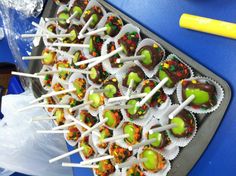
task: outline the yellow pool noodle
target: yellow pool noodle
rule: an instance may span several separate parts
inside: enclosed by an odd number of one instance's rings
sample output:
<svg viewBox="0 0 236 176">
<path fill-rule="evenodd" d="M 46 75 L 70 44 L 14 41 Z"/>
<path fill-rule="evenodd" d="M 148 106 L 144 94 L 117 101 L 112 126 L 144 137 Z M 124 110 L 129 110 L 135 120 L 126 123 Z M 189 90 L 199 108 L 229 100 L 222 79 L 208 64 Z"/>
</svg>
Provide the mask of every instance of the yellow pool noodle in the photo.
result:
<svg viewBox="0 0 236 176">
<path fill-rule="evenodd" d="M 216 20 L 208 18 L 197 16 L 192 15 L 188 14 L 183 14 L 180 19 L 179 23 L 180 27 L 184 28 L 198 31 L 216 35 L 223 36 L 229 38 L 236 39 L 236 24 L 224 21 Z"/>
</svg>

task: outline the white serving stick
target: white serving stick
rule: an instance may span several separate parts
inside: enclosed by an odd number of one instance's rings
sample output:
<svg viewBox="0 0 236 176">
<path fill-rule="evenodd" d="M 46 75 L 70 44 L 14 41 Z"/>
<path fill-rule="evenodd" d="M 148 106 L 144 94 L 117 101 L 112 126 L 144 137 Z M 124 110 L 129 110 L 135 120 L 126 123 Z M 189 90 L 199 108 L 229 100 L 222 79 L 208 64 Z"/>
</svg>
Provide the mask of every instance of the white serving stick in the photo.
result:
<svg viewBox="0 0 236 176">
<path fill-rule="evenodd" d="M 44 34 L 22 34 L 21 37 L 24 38 L 31 38 L 38 37 L 53 38 L 58 38 L 71 37 L 74 35 L 70 34 L 48 34 L 42 33 Z"/>
<path fill-rule="evenodd" d="M 102 119 L 99 123 L 97 123 L 89 129 L 82 134 L 81 136 L 84 137 L 88 135 L 93 131 L 101 126 L 108 121 L 108 118 L 106 118 Z"/>
<path fill-rule="evenodd" d="M 56 35 L 56 34 L 50 31 L 45 28 L 34 22 L 32 22 L 32 25 L 39 29 L 47 34 L 52 35 Z M 64 39 L 61 38 L 57 38 L 61 41 Z"/>
<path fill-rule="evenodd" d="M 93 20 L 93 19 L 92 15 L 90 18 L 83 27 L 80 32 L 78 36 L 78 40 L 79 39 L 82 39 L 85 31 L 86 31 L 90 24 Z M 82 37 L 82 38 L 81 38 L 81 37 Z"/>
<path fill-rule="evenodd" d="M 53 130 L 55 131 L 51 130 L 37 130 L 36 132 L 39 134 L 62 134 L 69 133 L 69 130 L 59 130 L 57 131 Z"/>
<path fill-rule="evenodd" d="M 74 56 L 68 53 L 58 49 L 51 47 L 48 49 L 51 50 L 60 54 L 66 57 L 73 58 L 74 58 Z"/>
<path fill-rule="evenodd" d="M 107 59 L 108 59 L 116 54 L 121 52 L 122 50 L 123 52 L 123 48 L 121 47 L 120 47 L 115 50 L 105 55 L 101 56 L 100 57 L 95 60 L 97 61 L 93 61 L 95 62 L 89 64 L 88 67 L 89 68 L 91 68 L 100 63 L 106 60 Z M 91 60 L 90 58 L 89 60 Z"/>
<path fill-rule="evenodd" d="M 108 138 L 102 140 L 100 143 L 105 143 L 112 142 L 122 139 L 128 138 L 129 136 L 129 134 L 123 134 L 121 135 L 120 135 Z"/>
<path fill-rule="evenodd" d="M 168 130 L 176 127 L 178 125 L 174 124 L 169 124 L 167 125 L 155 128 L 149 130 L 149 134 L 152 134 L 156 132 L 160 132 Z"/>
<path fill-rule="evenodd" d="M 66 71 L 76 73 L 89 74 L 92 72 L 90 71 L 78 69 L 66 68 L 59 67 L 58 70 L 61 71 Z"/>
<path fill-rule="evenodd" d="M 59 95 L 68 93 L 76 91 L 76 88 L 70 88 L 72 89 L 68 89 L 60 91 L 54 92 L 54 91 L 47 94 L 45 94 L 38 98 L 30 102 L 30 104 L 32 104 L 40 101 L 45 99 L 46 98 L 47 98 Z"/>
<path fill-rule="evenodd" d="M 82 108 L 93 103 L 92 99 L 91 101 L 86 102 L 82 104 L 76 106 L 69 109 L 70 112 L 73 112 L 74 111 Z"/>
<path fill-rule="evenodd" d="M 168 80 L 168 78 L 165 78 L 161 81 L 160 81 L 158 85 L 153 89 L 152 90 L 152 91 L 147 94 L 140 102 L 137 102 L 136 106 L 140 107 L 144 105 L 157 91 L 165 85 Z"/>
<path fill-rule="evenodd" d="M 84 123 L 75 118 L 76 117 L 71 116 L 70 119 L 77 123 L 79 125 L 83 127 L 88 130 L 91 128 Z M 94 132 L 95 135 L 99 137 L 100 137 L 100 133 L 96 132 Z"/>
<path fill-rule="evenodd" d="M 56 35 L 56 34 L 46 29 L 38 24 L 34 22 L 32 22 L 32 25 L 46 33 L 52 35 Z"/>
<path fill-rule="evenodd" d="M 91 31 L 87 33 L 84 34 L 85 37 L 97 34 L 101 32 L 103 32 L 107 30 L 107 27 L 104 27 L 97 29 L 93 31 Z"/>
<path fill-rule="evenodd" d="M 117 62 L 118 63 L 122 63 L 130 61 L 141 60 L 146 57 L 142 55 L 138 56 L 125 57 L 117 59 L 116 63 Z"/>
<path fill-rule="evenodd" d="M 23 55 L 22 60 L 41 60 L 45 58 L 45 56 L 24 56 Z"/>
<path fill-rule="evenodd" d="M 40 117 L 36 117 L 32 118 L 32 121 L 36 121 L 47 120 L 54 120 L 58 117 L 54 116 L 47 116 L 49 117 L 43 116 L 38 116 Z"/>
<path fill-rule="evenodd" d="M 42 37 L 47 37 L 48 34 L 23 34 L 22 33 L 21 38 L 29 38 Z"/>
<path fill-rule="evenodd" d="M 71 126 L 73 126 L 77 124 L 77 122 L 72 122 L 70 123 L 58 126 L 52 128 L 52 130 L 59 130 L 67 128 Z"/>
<path fill-rule="evenodd" d="M 99 93 L 104 93 L 112 91 L 109 89 L 94 89 L 90 91 L 90 94 Z"/>
<path fill-rule="evenodd" d="M 119 101 L 124 101 L 125 100 L 126 102 L 127 98 L 126 96 L 119 96 L 121 97 L 116 97 L 110 98 L 108 99 L 108 103 L 111 103 Z M 140 94 L 135 94 L 130 96 L 128 100 L 138 98 L 142 98 L 146 96 L 148 94 L 146 93 L 138 93 Z"/>
<path fill-rule="evenodd" d="M 67 24 L 68 22 L 68 25 L 71 21 L 73 19 L 77 16 L 79 12 L 77 11 L 73 13 L 66 21 Z"/>
<path fill-rule="evenodd" d="M 89 48 L 89 45 L 87 44 L 79 44 L 69 43 L 65 43 L 59 42 L 61 43 L 47 43 L 47 46 L 61 47 L 65 47 L 78 48 Z"/>
<path fill-rule="evenodd" d="M 129 99 L 133 89 L 134 85 L 134 81 L 133 78 L 130 82 L 129 86 L 128 87 L 127 92 L 125 96 L 126 96 L 126 100 L 128 100 Z"/>
<path fill-rule="evenodd" d="M 63 38 L 72 37 L 73 35 L 74 34 L 66 33 L 64 34 L 56 34 L 52 35 L 50 34 L 46 35 L 46 38 Z"/>
<path fill-rule="evenodd" d="M 39 78 L 44 78 L 44 76 L 40 76 L 33 74 L 26 73 L 20 72 L 18 72 L 12 71 L 11 74 L 14 75 L 26 77 L 32 78 L 36 78 L 41 79 Z"/>
<path fill-rule="evenodd" d="M 66 105 L 54 104 L 50 104 L 41 103 L 37 104 L 31 105 L 17 110 L 19 111 L 17 112 L 20 112 L 34 108 L 40 107 L 49 108 L 58 108 L 69 109 L 70 107 L 70 105 Z"/>
<path fill-rule="evenodd" d="M 63 18 L 44 18 L 44 19 L 46 22 L 57 21 L 61 20 L 65 21 L 65 19 Z"/>
<path fill-rule="evenodd" d="M 54 70 L 52 71 L 47 71 L 35 73 L 37 75 L 45 75 L 52 74 L 56 74 L 60 72 L 59 70 Z"/>
<path fill-rule="evenodd" d="M 169 116 L 169 119 L 172 119 L 180 112 L 187 106 L 195 99 L 195 95 L 192 95 L 190 96 L 183 102 L 170 114 L 169 114 L 168 118 Z"/>
<path fill-rule="evenodd" d="M 97 169 L 100 167 L 97 165 L 83 165 L 76 163 L 62 163 L 62 166 L 65 167 L 71 167 L 82 168 L 86 168 Z"/>
<path fill-rule="evenodd" d="M 78 148 L 69 152 L 56 157 L 49 160 L 49 163 L 52 163 L 65 158 L 72 155 L 77 153 L 83 150 L 85 148 L 82 147 L 80 148 Z"/>
<path fill-rule="evenodd" d="M 147 158 L 141 158 L 143 159 L 139 159 L 133 160 L 129 162 L 118 164 L 115 165 L 115 168 L 118 169 L 127 168 L 132 166 L 136 164 L 137 165 L 141 164 L 147 161 Z"/>
<path fill-rule="evenodd" d="M 86 165 L 94 163 L 105 160 L 112 159 L 114 158 L 114 156 L 108 155 L 106 156 L 100 157 L 92 159 L 86 160 L 79 163 L 82 165 Z"/>
<path fill-rule="evenodd" d="M 134 107 L 134 105 L 111 105 L 109 106 L 104 106 L 103 109 L 106 110 L 104 109 L 108 110 L 112 110 L 123 109 L 129 109 Z"/>
<path fill-rule="evenodd" d="M 115 50 L 111 52 L 108 54 L 102 56 L 96 57 L 89 59 L 85 60 L 75 63 L 76 66 L 87 64 L 92 63 L 96 61 L 99 61 L 99 63 L 103 61 L 103 60 L 107 59 L 120 52 L 121 50 L 122 52 L 122 48 L 117 48 L 120 50 Z M 92 68 L 91 66 L 93 65 L 90 65 L 91 69 Z M 97 65 L 98 63 L 94 64 Z"/>
<path fill-rule="evenodd" d="M 156 140 L 154 137 L 153 139 L 147 140 L 132 146 L 130 146 L 127 148 L 131 151 L 135 149 L 137 149 L 146 145 L 149 145 L 156 141 Z"/>
</svg>

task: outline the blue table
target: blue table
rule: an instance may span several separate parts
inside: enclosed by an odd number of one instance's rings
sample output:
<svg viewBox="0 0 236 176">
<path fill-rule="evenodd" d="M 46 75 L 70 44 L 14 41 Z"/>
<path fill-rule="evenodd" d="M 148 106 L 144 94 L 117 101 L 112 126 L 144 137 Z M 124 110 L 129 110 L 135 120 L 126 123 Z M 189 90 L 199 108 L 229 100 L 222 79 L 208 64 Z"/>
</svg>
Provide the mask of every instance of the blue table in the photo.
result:
<svg viewBox="0 0 236 176">
<path fill-rule="evenodd" d="M 169 42 L 192 57 L 200 63 L 204 65 L 227 81 L 231 86 L 233 94 L 236 90 L 236 76 L 234 76 L 234 72 L 236 69 L 235 59 L 236 55 L 236 41 L 229 39 L 191 31 L 179 28 L 178 22 L 182 13 L 188 13 L 228 21 L 236 23 L 235 12 L 236 4 L 235 0 L 222 1 L 222 0 L 157 0 L 137 0 L 133 1 L 129 0 L 106 0 L 133 18 Z M 236 175 L 236 137 L 236 130 L 235 126 L 236 122 L 235 114 L 236 104 L 236 99 L 233 97 L 228 110 L 222 122 L 209 146 L 200 159 L 189 174 L 193 176 L 197 175 L 205 176 L 212 175 L 216 176 L 221 175 Z M 74 169 L 74 175 L 78 176 L 85 175 L 91 175 L 91 171 L 84 169 Z M 7 50 L 5 42 L 0 42 L 0 58 L 7 56 Z"/>
</svg>

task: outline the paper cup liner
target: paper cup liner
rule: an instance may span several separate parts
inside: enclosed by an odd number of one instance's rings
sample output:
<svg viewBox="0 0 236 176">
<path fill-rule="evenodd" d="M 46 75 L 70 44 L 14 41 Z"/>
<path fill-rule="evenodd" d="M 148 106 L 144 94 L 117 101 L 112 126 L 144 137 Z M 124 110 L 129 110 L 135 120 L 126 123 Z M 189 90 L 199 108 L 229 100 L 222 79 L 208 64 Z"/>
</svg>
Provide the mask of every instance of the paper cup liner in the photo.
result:
<svg viewBox="0 0 236 176">
<path fill-rule="evenodd" d="M 126 176 L 126 174 L 127 170 L 131 168 L 133 166 L 128 166 L 130 167 L 125 167 L 121 169 L 122 176 Z M 137 158 L 133 156 L 130 160 L 131 163 L 133 161 L 134 163 L 137 159 Z M 143 169 L 141 169 L 141 166 L 137 164 L 133 164 L 136 165 L 140 166 L 140 168 L 144 173 Z"/>
<path fill-rule="evenodd" d="M 101 8 L 103 14 L 103 18 L 102 16 L 103 19 L 106 14 L 107 13 L 103 6 L 95 0 L 90 0 L 81 17 L 80 21 L 84 24 L 86 24 L 86 23 L 83 17 L 84 17 L 85 11 L 89 10 L 90 9 L 94 6 L 97 6 Z M 95 27 L 96 28 L 91 29 L 90 27 L 86 28 L 90 31 L 91 31 L 95 30 L 98 26 L 101 26 L 101 24 L 100 24 L 102 20 L 102 18 Z"/>
<path fill-rule="evenodd" d="M 100 110 L 103 106 L 102 104 L 101 106 L 97 108 L 93 108 L 89 105 L 88 105 L 83 108 L 80 109 L 84 109 L 88 111 L 91 115 L 96 116 L 98 115 Z M 87 90 L 85 96 L 85 100 L 84 98 L 85 102 L 88 102 L 88 97 L 90 93 L 91 89 L 92 90 L 97 88 L 94 86 L 90 86 Z M 101 93 L 99 93 L 103 95 L 102 96 L 104 95 Z M 105 104 L 105 99 L 104 102 Z"/>
<path fill-rule="evenodd" d="M 82 49 L 84 56 L 88 59 L 94 58 L 92 57 L 94 56 L 90 55 L 89 50 L 88 48 L 83 48 L 83 51 Z M 84 43 L 82 44 L 87 44 L 85 45 L 89 44 L 90 36 L 86 37 L 85 36 Z"/>
<path fill-rule="evenodd" d="M 150 107 L 150 111 L 151 110 L 153 115 L 155 116 L 157 113 L 157 111 L 162 110 L 168 108 L 171 104 L 172 102 L 168 95 L 166 95 L 167 97 L 166 101 L 159 106 L 157 105 L 154 107 Z M 143 93 L 141 92 L 142 90 L 144 81 L 148 80 L 158 83 L 159 81 L 155 79 L 151 79 L 153 78 L 149 79 L 146 79 L 144 80 L 138 85 L 137 90 L 138 93 Z"/>
<path fill-rule="evenodd" d="M 121 88 L 122 90 L 122 86 L 118 80 L 115 75 L 109 75 L 103 82 L 102 86 L 99 88 L 103 89 L 103 85 L 105 81 L 108 81 L 113 79 L 113 78 L 117 79 L 118 83 L 118 90 L 121 95 L 119 96 L 124 96 L 122 93 Z M 105 97 L 105 104 L 112 104 L 114 103 L 109 103 L 108 100 L 110 98 Z M 118 95 L 117 97 L 119 97 Z M 118 100 L 117 102 L 119 102 Z"/>
<path fill-rule="evenodd" d="M 61 86 L 65 89 L 63 90 L 68 89 L 68 83 L 65 81 L 61 80 L 58 76 L 58 74 L 53 74 L 52 84 L 50 92 L 55 90 L 53 90 L 53 86 L 57 83 L 61 84 Z"/>
<path fill-rule="evenodd" d="M 63 104 L 66 105 L 64 104 L 69 105 L 69 102 L 70 98 L 76 99 L 70 95 L 67 94 L 64 96 L 63 97 L 59 103 L 57 104 Z M 71 112 L 70 114 L 69 109 L 64 109 L 64 113 L 65 119 L 70 120 L 72 119 L 70 118 L 76 116 L 76 112 L 75 111 L 73 115 Z"/>
<path fill-rule="evenodd" d="M 68 85 L 68 81 L 71 74 L 71 72 L 68 72 L 68 76 L 64 79 L 63 79 L 59 77 L 59 73 L 55 73 L 53 74 L 58 76 L 56 77 L 61 81 L 59 82 L 66 85 L 67 83 Z M 64 61 L 62 60 L 67 61 L 68 61 L 69 64 L 71 64 L 71 60 L 67 59 L 63 58 L 65 57 L 59 56 L 58 59 L 58 61 Z M 58 69 L 57 68 L 57 64 L 54 64 L 53 68 L 52 66 L 52 71 L 57 71 Z"/>
<path fill-rule="evenodd" d="M 140 40 L 141 42 L 140 30 L 139 28 L 131 24 L 125 24 L 127 25 L 123 26 L 121 30 L 114 39 L 115 41 L 116 48 L 119 48 L 122 47 L 118 44 L 118 40 L 124 35 L 128 32 L 137 32 L 139 34 L 140 38 L 139 42 Z M 121 52 L 119 53 L 121 57 L 125 57 L 127 56 L 123 53 L 125 52 Z"/>
<path fill-rule="evenodd" d="M 114 173 L 113 174 L 109 174 L 109 176 L 121 176 L 121 173 L 119 169 L 116 169 Z M 95 171 L 95 169 L 93 169 L 93 172 L 94 176 L 98 176 Z M 102 155 L 98 155 L 98 157 L 107 156 L 106 154 Z M 110 160 L 112 165 L 113 165 L 112 161 Z M 115 166 L 114 165 L 114 167 L 115 167 Z"/>
<path fill-rule="evenodd" d="M 93 133 L 92 134 L 92 140 L 93 144 L 100 155 L 104 155 L 108 150 L 109 146 L 109 143 L 106 148 L 101 148 L 97 146 L 97 145 L 99 141 L 99 137 Z M 99 133 L 99 129 L 98 128 L 93 131 Z"/>
<path fill-rule="evenodd" d="M 48 21 L 50 22 L 46 22 L 44 25 L 44 28 L 48 29 L 47 28 L 48 26 L 52 24 L 53 25 L 55 25 L 56 29 L 56 34 L 59 34 L 60 32 L 60 30 L 58 28 L 58 24 L 57 23 L 53 21 Z M 43 42 L 45 45 L 46 47 L 49 43 L 50 44 L 52 43 L 47 41 L 49 40 L 45 37 L 42 37 Z M 58 40 L 57 39 L 53 42 L 57 42 Z M 42 33 L 44 33 L 43 31 Z"/>
<path fill-rule="evenodd" d="M 79 109 L 77 115 L 75 117 L 77 120 L 82 122 L 88 126 L 85 122 L 81 121 L 80 117 L 81 111 L 84 111 L 86 109 Z M 97 121 L 94 125 L 91 126 L 93 126 L 100 121 L 97 120 L 99 120 L 97 116 L 93 116 L 94 115 L 90 114 L 88 110 L 86 110 L 91 116 L 95 117 Z M 84 129 L 81 125 L 81 128 L 82 132 L 86 131 L 86 129 Z"/>
<path fill-rule="evenodd" d="M 172 142 L 176 145 L 180 147 L 184 147 L 190 143 L 196 134 L 197 132 L 197 124 L 196 117 L 190 112 L 194 119 L 195 124 L 195 128 L 193 133 L 190 137 L 186 138 L 187 137 L 178 138 L 174 136 L 173 135 L 170 131 L 171 130 L 167 130 L 167 133 Z M 173 105 L 162 114 L 162 118 L 160 120 L 160 124 L 163 126 L 169 124 L 169 120 L 168 115 L 179 106 L 176 104 L 175 104 Z"/>
<path fill-rule="evenodd" d="M 92 56 L 89 52 L 89 48 L 83 48 L 82 51 L 83 55 L 88 59 L 95 58 L 99 58 L 100 56 L 95 56 L 97 57 Z M 93 36 L 93 35 L 89 36 L 88 36 L 84 38 L 84 43 L 82 44 L 89 45 L 90 45 L 90 37 Z M 103 36 L 98 34 L 98 36 L 100 36 L 103 41 L 103 45 L 104 43 L 106 40 L 107 39 Z M 101 49 L 101 57 L 102 55 L 103 57 L 102 51 L 102 47 Z"/>
<path fill-rule="evenodd" d="M 133 156 L 137 154 L 137 150 L 133 150 L 133 154 L 128 158 L 127 159 L 125 162 L 121 163 L 116 163 L 114 158 L 112 159 L 111 160 L 112 164 L 115 166 L 117 164 L 125 164 L 130 162 L 130 161 L 133 157 Z M 110 143 L 109 144 L 108 152 L 111 156 L 111 145 L 115 143 L 117 145 L 121 147 L 121 146 L 116 143 L 117 142 L 112 142 Z M 124 148 L 123 146 L 122 148 Z"/>
<path fill-rule="evenodd" d="M 166 176 L 170 170 L 171 169 L 171 165 L 170 161 L 165 158 L 162 154 L 157 151 L 158 153 L 164 157 L 166 161 L 166 165 L 165 168 L 164 168 L 161 170 L 155 173 L 148 171 L 147 171 L 144 169 L 142 164 L 140 164 L 141 169 L 144 170 L 145 175 L 152 176 Z M 139 148 L 137 157 L 139 160 L 140 158 L 141 160 L 140 155 L 142 152 L 144 147 L 140 148 Z M 155 152 L 156 150 L 152 148 Z"/>
<path fill-rule="evenodd" d="M 40 78 L 39 80 L 42 87 L 45 91 L 50 91 L 51 87 L 52 86 L 48 86 L 44 84 L 44 78 Z M 38 73 L 42 72 L 49 71 L 51 71 L 51 67 L 47 66 L 48 65 L 43 65 L 43 66 L 40 72 Z M 51 73 L 50 75 L 52 75 Z"/>
<path fill-rule="evenodd" d="M 70 0 L 68 6 L 69 10 L 70 8 L 70 11 L 73 6 L 73 4 L 77 1 L 75 0 Z M 81 16 L 79 21 L 77 18 L 73 18 L 70 22 L 72 23 L 75 22 L 80 22 L 81 20 Z M 70 16 L 72 15 L 71 13 Z"/>
<path fill-rule="evenodd" d="M 98 89 L 101 88 L 102 84 L 103 83 L 97 84 L 90 80 L 92 79 L 89 78 L 89 74 L 87 74 L 86 77 L 87 77 L 87 81 L 89 84 L 90 85 Z"/>
<path fill-rule="evenodd" d="M 171 143 L 167 145 L 167 146 L 162 149 L 157 149 L 150 145 L 150 146 L 156 150 L 161 154 L 167 159 L 169 160 L 173 160 L 178 155 L 179 151 L 179 147 L 173 143 L 171 141 Z M 160 125 L 160 123 L 157 119 L 153 118 L 145 127 L 143 131 L 143 138 L 146 138 L 147 140 L 147 136 L 149 132 L 149 131 L 152 127 L 156 125 Z"/>
<path fill-rule="evenodd" d="M 76 79 L 80 78 L 86 80 L 86 93 L 88 88 L 88 84 L 87 80 L 83 74 L 79 73 L 73 73 L 70 77 L 68 81 L 69 83 L 69 89 L 73 89 L 74 88 L 73 83 Z M 83 98 L 78 97 L 75 92 L 72 92 L 71 94 L 73 98 L 77 99 L 75 100 L 83 101 L 85 96 L 85 94 Z"/>
<path fill-rule="evenodd" d="M 117 14 L 110 12 L 109 12 L 105 14 L 103 18 L 102 18 L 97 26 L 98 29 L 104 27 L 105 27 L 107 19 L 109 18 L 107 17 L 114 16 L 120 19 L 122 23 L 122 27 L 123 25 L 123 21 Z M 108 35 L 107 34 L 108 38 L 112 38 L 112 37 Z M 104 32 L 103 33 L 105 36 Z"/>
<path fill-rule="evenodd" d="M 103 61 L 102 64 L 104 68 L 105 68 L 107 72 L 111 74 L 115 74 L 125 66 L 125 64 L 122 65 L 124 66 L 117 68 L 113 68 L 111 65 L 110 59 L 107 59 Z M 108 38 L 103 44 L 101 52 L 101 55 L 105 55 L 108 54 L 107 47 L 107 45 L 111 43 L 112 42 L 114 42 L 114 39 L 112 38 Z"/>
<path fill-rule="evenodd" d="M 117 145 L 118 145 L 124 148 L 128 149 L 129 146 L 132 146 L 130 145 L 129 145 L 123 140 L 125 139 L 120 139 L 115 141 Z M 123 132 L 123 128 L 121 127 L 122 128 L 118 128 L 113 131 L 113 136 L 117 136 L 125 134 Z M 136 149 L 133 150 L 133 155 L 137 154 L 138 150 Z M 143 137 L 139 142 L 135 143 L 137 144 L 143 141 Z M 124 123 L 127 122 L 129 121 L 124 121 Z"/>
<path fill-rule="evenodd" d="M 122 85 L 123 80 L 128 72 L 130 67 L 133 67 L 137 65 L 133 62 L 128 62 L 130 63 L 126 63 L 124 67 L 121 68 L 123 69 L 118 70 L 120 71 L 116 73 L 116 77 L 120 84 L 121 86 L 122 84 L 121 90 L 122 94 L 125 95 L 126 95 L 128 88 L 123 86 L 124 85 Z M 134 93 L 137 92 L 137 87 L 134 91 Z M 137 85 L 138 88 L 138 86 L 141 82 Z"/>
<path fill-rule="evenodd" d="M 44 108 L 46 112 L 47 112 L 49 116 L 52 116 L 54 114 L 55 108 Z M 46 104 L 52 104 L 48 102 L 48 98 L 46 98 L 42 101 Z M 56 104 L 60 102 L 56 101 L 56 99 L 52 97 L 48 97 L 51 98 L 52 98 L 52 99 L 55 103 Z M 52 110 L 49 110 L 50 109 Z"/>
<path fill-rule="evenodd" d="M 72 64 L 72 58 L 66 57 L 59 54 L 56 55 L 58 55 L 57 59 L 57 63 L 59 61 L 63 61 L 67 60 L 70 65 Z M 55 64 L 54 65 L 55 67 Z"/>
<path fill-rule="evenodd" d="M 145 39 L 143 39 L 139 44 L 137 47 L 135 54 L 136 57 L 138 52 L 142 47 L 147 46 L 152 46 L 154 44 L 158 45 L 164 53 L 164 54 L 161 60 L 163 60 L 165 57 L 165 51 L 163 47 L 155 41 L 153 39 L 147 38 Z M 141 67 L 147 77 L 152 78 L 156 73 L 159 67 L 159 65 L 161 61 L 155 66 L 153 70 L 149 70 L 142 65 L 139 60 L 135 60 L 134 62 L 140 67 Z"/>
<path fill-rule="evenodd" d="M 181 62 L 185 65 L 186 65 L 189 71 L 190 71 L 190 75 L 189 79 L 190 78 L 194 76 L 194 73 L 191 67 L 181 60 L 180 58 L 173 54 L 170 54 L 166 59 L 161 62 L 162 63 L 167 62 L 165 61 L 170 60 L 174 58 L 175 58 Z M 169 88 L 165 86 L 163 86 L 163 89 L 166 94 L 169 95 L 173 94 L 176 89 L 179 82 L 178 83 L 177 82 L 173 88 Z M 159 76 L 156 76 L 157 80 L 158 80 L 160 81 L 158 77 Z M 160 67 L 160 64 L 159 65 Z"/>
<path fill-rule="evenodd" d="M 68 30 L 69 29 L 74 25 L 76 25 L 78 27 L 80 25 L 82 25 L 83 27 L 83 25 L 80 21 L 76 20 L 73 19 L 70 23 L 69 27 L 66 29 L 60 31 L 59 34 L 66 34 L 66 33 Z M 59 49 L 66 53 L 74 55 L 73 54 L 72 50 L 73 52 L 75 49 L 75 51 L 79 50 L 79 48 L 73 47 L 69 47 L 69 48 L 68 51 L 64 49 L 67 48 L 68 48 L 68 47 L 58 46 L 58 50 Z M 70 44 L 83 44 L 82 42 L 78 42 L 78 40 L 74 41 L 76 42 L 67 42 Z M 69 38 L 67 37 L 61 37 L 61 40 L 58 39 L 60 43 L 63 43 L 63 39 L 65 38 Z M 68 57 L 67 57 L 71 62 L 70 64 L 74 63 L 73 62 L 72 58 Z M 77 36 L 78 38 L 78 35 Z"/>
<path fill-rule="evenodd" d="M 94 154 L 94 155 L 86 159 L 82 151 L 79 151 L 79 153 L 83 161 L 84 161 L 98 157 L 98 154 L 96 149 L 94 145 L 93 146 L 92 138 L 91 134 L 87 137 L 89 137 L 89 139 L 88 143 L 93 149 L 95 153 Z M 78 148 L 80 148 L 80 146 L 81 140 L 79 140 L 78 144 Z"/>
<path fill-rule="evenodd" d="M 152 113 L 150 108 L 147 104 L 147 107 L 149 107 L 147 110 L 146 114 L 143 115 L 136 119 L 132 119 L 127 116 L 127 113 L 125 109 L 121 109 L 121 112 L 123 116 L 125 121 L 131 122 L 135 124 L 140 126 L 145 127 L 152 117 L 151 114 Z"/>
<path fill-rule="evenodd" d="M 67 6 L 69 4 L 67 3 L 62 3 L 57 1 L 53 2 L 58 6 Z"/>
<path fill-rule="evenodd" d="M 108 129 L 113 130 L 121 128 L 124 122 L 124 116 L 123 118 L 119 124 L 116 128 L 112 128 L 108 126 L 105 124 L 103 125 L 106 126 Z M 104 118 L 103 114 L 104 110 L 105 109 L 101 108 L 99 110 L 99 119 L 101 122 Z"/>
<path fill-rule="evenodd" d="M 66 141 L 69 145 L 73 147 L 77 145 L 79 140 L 80 140 L 81 136 L 75 141 L 76 140 L 69 140 L 67 139 L 67 135 L 68 134 L 64 133 L 64 137 Z M 68 124 L 72 122 L 73 121 L 68 120 L 64 123 L 67 124 Z M 78 125 L 75 125 L 76 127 L 80 132 L 81 134 L 81 131 Z M 67 128 L 64 129 L 68 130 L 68 126 Z"/>
<path fill-rule="evenodd" d="M 199 114 L 202 114 L 214 112 L 220 105 L 224 97 L 224 92 L 221 86 L 216 82 L 210 78 L 206 77 L 192 77 L 194 78 L 186 79 L 184 80 L 196 80 L 203 83 L 205 82 L 209 82 L 211 84 L 215 86 L 216 90 L 216 94 L 217 104 L 214 106 L 208 109 L 198 109 L 194 108 L 191 106 L 190 105 L 185 107 L 185 109 L 191 112 Z M 181 82 L 180 82 L 177 87 L 177 97 L 180 104 L 183 102 L 182 93 L 182 87 Z"/>
<path fill-rule="evenodd" d="M 59 9 L 58 7 L 56 18 L 58 14 L 64 10 L 66 10 L 67 9 L 69 13 L 69 9 L 67 5 L 61 5 L 63 6 L 59 6 Z M 65 31 L 66 29 L 61 27 L 61 26 L 58 25 L 58 22 L 56 22 L 58 30 L 61 31 Z"/>
</svg>

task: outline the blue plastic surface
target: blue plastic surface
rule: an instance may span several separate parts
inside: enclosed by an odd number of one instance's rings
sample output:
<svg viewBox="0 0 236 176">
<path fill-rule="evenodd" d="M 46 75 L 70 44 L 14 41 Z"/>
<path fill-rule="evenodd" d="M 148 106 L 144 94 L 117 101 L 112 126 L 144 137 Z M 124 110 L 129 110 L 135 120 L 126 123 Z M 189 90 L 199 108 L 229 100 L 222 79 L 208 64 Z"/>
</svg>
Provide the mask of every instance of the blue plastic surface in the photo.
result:
<svg viewBox="0 0 236 176">
<path fill-rule="evenodd" d="M 188 30 L 180 28 L 178 22 L 182 13 L 188 13 L 213 18 L 236 23 L 235 13 L 236 5 L 236 0 L 230 0 L 225 1 L 219 0 L 144 0 L 106 0 L 115 6 L 169 42 L 195 59 L 200 63 L 204 65 L 227 81 L 231 86 L 233 94 L 236 91 L 236 78 L 235 74 L 236 66 L 235 62 L 236 52 L 236 40 L 233 40 L 225 38 Z M 236 175 L 236 137 L 236 130 L 235 126 L 236 122 L 235 114 L 236 104 L 236 99 L 233 95 L 231 103 L 227 112 L 221 124 L 209 146 L 195 166 L 189 174 L 191 176 L 207 176 L 212 175 L 216 176 L 227 175 Z M 2 61 L 3 56 L 7 56 L 8 52 L 7 51 L 6 43 L 0 41 L 0 61 Z M 80 176 L 85 175 L 89 176 L 93 173 L 86 169 L 74 169 L 75 176 Z M 75 156 L 71 160 L 75 162 Z"/>
</svg>

